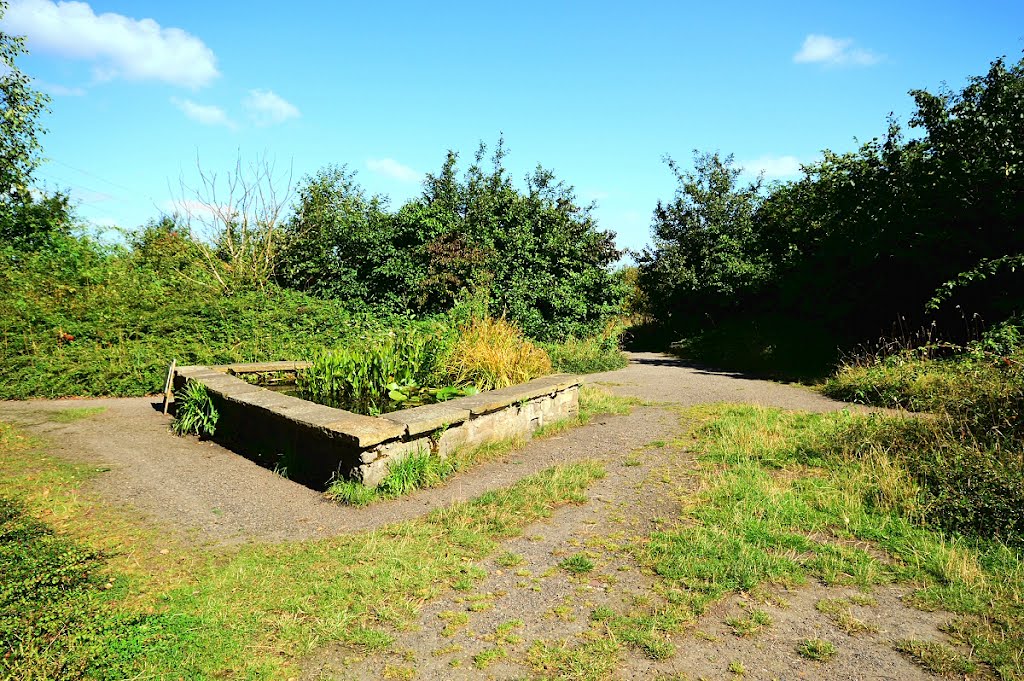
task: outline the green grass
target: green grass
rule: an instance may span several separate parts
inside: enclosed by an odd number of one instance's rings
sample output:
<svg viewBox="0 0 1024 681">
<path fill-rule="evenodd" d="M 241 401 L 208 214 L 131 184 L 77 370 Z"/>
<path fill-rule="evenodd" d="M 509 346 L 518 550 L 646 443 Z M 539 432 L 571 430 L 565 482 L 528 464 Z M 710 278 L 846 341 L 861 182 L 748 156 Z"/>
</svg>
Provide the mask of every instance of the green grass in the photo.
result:
<svg viewBox="0 0 1024 681">
<path fill-rule="evenodd" d="M 1024 648 L 1024 617 L 1018 605 L 1024 598 L 1024 566 L 1019 551 L 1003 543 L 943 531 L 928 525 L 911 479 L 895 452 L 852 446 L 848 432 L 880 418 L 841 414 L 806 414 L 744 406 L 718 406 L 693 410 L 695 447 L 703 466 L 698 494 L 687 502 L 678 529 L 656 533 L 634 549 L 639 560 L 662 577 L 665 600 L 682 616 L 703 614 L 710 604 L 731 593 L 755 591 L 768 585 L 795 586 L 814 580 L 827 584 L 870 588 L 875 585 L 897 583 L 913 587 L 907 602 L 923 608 L 948 610 L 956 615 L 950 630 L 955 640 L 974 647 L 976 660 L 987 662 L 1002 679 L 1024 679 L 1024 668 L 1017 651 Z M 860 631 L 867 626 L 842 616 L 849 604 L 824 603 L 823 611 L 836 614 L 841 626 Z M 848 540 L 872 545 L 872 553 Z"/>
<path fill-rule="evenodd" d="M 53 412 L 47 415 L 49 420 L 60 423 L 71 423 L 90 418 L 106 411 L 107 407 L 83 407 L 79 408 L 69 408 Z"/>
<path fill-rule="evenodd" d="M 604 637 L 594 636 L 585 636 L 582 642 L 536 640 L 527 651 L 527 661 L 542 678 L 569 679 L 576 681 L 599 681 L 608 677 L 614 669 L 621 654 L 619 645 L 614 641 Z"/>
<path fill-rule="evenodd" d="M 553 468 L 511 486 L 432 513 L 423 518 L 374 531 L 303 543 L 247 545 L 228 551 L 211 552 L 175 543 L 171 537 L 139 529 L 136 524 L 77 492 L 85 471 L 46 457 L 37 443 L 7 426 L 0 427 L 0 496 L 13 501 L 5 506 L 3 534 L 4 565 L 18 565 L 17 572 L 0 571 L 0 593 L 21 599 L 2 611 L 3 632 L 23 642 L 24 656 L 0 658 L 0 676 L 116 679 L 137 677 L 203 679 L 227 676 L 250 679 L 296 676 L 294 660 L 332 640 L 370 651 L 389 647 L 391 627 L 409 626 L 423 603 L 449 588 L 471 588 L 485 573 L 474 564 L 497 551 L 501 540 L 518 535 L 524 526 L 551 513 L 559 504 L 583 502 L 588 483 L 604 474 L 598 465 L 585 463 Z M 48 646 L 56 619 L 48 630 L 37 623 L 51 614 L 80 625 L 68 630 L 60 648 Z M 43 649 L 64 657 L 53 662 L 41 657 Z M 64 671 L 50 674 L 58 663 Z M 54 582 L 67 588 L 49 589 Z"/>
<path fill-rule="evenodd" d="M 357 481 L 337 480 L 332 482 L 325 493 L 327 499 L 347 505 L 360 506 L 384 500 L 397 498 L 417 490 L 441 485 L 458 472 L 488 460 L 497 458 L 522 445 L 523 441 L 519 437 L 486 443 L 472 447 L 460 447 L 444 457 L 438 456 L 426 450 L 420 450 L 392 464 L 388 473 L 377 487 L 369 487 Z"/>
<path fill-rule="evenodd" d="M 942 359 L 930 359 L 919 350 L 844 366 L 822 389 L 831 397 L 880 406 L 897 407 L 934 414 L 929 418 L 904 420 L 886 419 L 858 422 L 843 432 L 841 446 L 850 451 L 877 451 L 906 470 L 914 485 L 913 496 L 920 501 L 920 512 L 942 528 L 1020 543 L 1024 535 L 1024 420 L 1024 350 L 1002 357 L 973 351 Z"/>
<path fill-rule="evenodd" d="M 724 622 L 732 629 L 732 633 L 738 637 L 749 637 L 757 635 L 764 628 L 772 625 L 772 619 L 768 613 L 759 609 L 754 609 L 745 617 L 729 617 Z"/>
<path fill-rule="evenodd" d="M 977 665 L 950 647 L 939 642 L 910 639 L 901 639 L 894 644 L 894 648 L 905 655 L 930 673 L 941 676 L 952 677 L 963 677 L 973 674 L 977 671 Z"/>
<path fill-rule="evenodd" d="M 561 561 L 559 565 L 562 569 L 574 574 L 579 574 L 591 572 L 595 566 L 592 560 L 582 553 L 577 553 Z"/>
<path fill-rule="evenodd" d="M 850 599 L 836 598 L 834 599 L 821 599 L 816 605 L 816 609 L 831 619 L 841 630 L 850 635 L 861 633 L 874 633 L 878 631 L 877 627 L 867 623 L 853 616 L 850 610 L 851 605 L 855 603 Z"/>
<path fill-rule="evenodd" d="M 496 560 L 497 564 L 506 568 L 512 568 L 525 564 L 525 559 L 519 554 L 507 552 L 499 556 Z"/>
<path fill-rule="evenodd" d="M 819 662 L 827 662 L 833 658 L 837 652 L 835 645 L 829 641 L 818 638 L 809 638 L 801 642 L 797 647 L 798 654 L 805 658 Z"/>
</svg>

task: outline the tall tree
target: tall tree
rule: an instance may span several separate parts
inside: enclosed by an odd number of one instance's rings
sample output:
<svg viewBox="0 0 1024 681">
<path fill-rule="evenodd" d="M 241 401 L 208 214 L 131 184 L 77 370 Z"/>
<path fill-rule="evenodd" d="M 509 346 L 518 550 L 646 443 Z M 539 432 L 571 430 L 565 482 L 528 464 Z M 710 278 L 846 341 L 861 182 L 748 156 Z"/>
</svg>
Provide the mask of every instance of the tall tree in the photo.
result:
<svg viewBox="0 0 1024 681">
<path fill-rule="evenodd" d="M 742 295 L 756 288 L 768 275 L 768 264 L 759 250 L 754 227 L 754 216 L 760 204 L 761 178 L 745 184 L 739 179 L 743 169 L 737 167 L 732 156 L 694 151 L 694 166 L 692 170 L 683 169 L 671 157 L 665 160 L 678 182 L 673 201 L 657 203 L 653 220 L 653 246 L 639 254 L 640 281 L 654 307 L 653 314 L 664 319 L 675 317 L 674 323 L 687 325 L 715 322 L 723 311 L 733 308 Z"/>
<path fill-rule="evenodd" d="M 0 242 L 35 246 L 50 233 L 67 228 L 69 209 L 67 197 L 59 194 L 49 196 L 33 192 L 31 188 L 32 174 L 41 161 L 42 146 L 39 138 L 44 132 L 39 119 L 47 109 L 49 97 L 33 88 L 31 78 L 18 68 L 16 61 L 19 56 L 26 53 L 24 38 L 0 32 Z M 7 0 L 0 0 L 0 20 L 5 15 L 8 5 Z"/>
</svg>

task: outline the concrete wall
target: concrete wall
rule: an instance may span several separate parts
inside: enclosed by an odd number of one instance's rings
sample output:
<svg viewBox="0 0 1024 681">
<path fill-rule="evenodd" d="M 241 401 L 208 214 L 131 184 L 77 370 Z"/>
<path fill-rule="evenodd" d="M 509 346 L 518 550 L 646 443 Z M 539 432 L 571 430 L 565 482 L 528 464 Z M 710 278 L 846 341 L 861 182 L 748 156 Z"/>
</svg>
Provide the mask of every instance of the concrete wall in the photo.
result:
<svg viewBox="0 0 1024 681">
<path fill-rule="evenodd" d="M 571 375 L 553 375 L 508 388 L 371 417 L 323 406 L 246 383 L 237 374 L 302 369 L 305 364 L 292 362 L 181 367 L 175 370 L 174 388 L 179 391 L 188 379 L 204 383 L 220 414 L 214 438 L 269 467 L 281 469 L 291 479 L 321 490 L 336 476 L 356 480 L 375 487 L 387 473 L 390 464 L 416 451 L 429 451 L 443 457 L 459 446 L 472 446 L 512 437 L 530 437 L 540 426 L 577 415 L 579 378 Z"/>
</svg>

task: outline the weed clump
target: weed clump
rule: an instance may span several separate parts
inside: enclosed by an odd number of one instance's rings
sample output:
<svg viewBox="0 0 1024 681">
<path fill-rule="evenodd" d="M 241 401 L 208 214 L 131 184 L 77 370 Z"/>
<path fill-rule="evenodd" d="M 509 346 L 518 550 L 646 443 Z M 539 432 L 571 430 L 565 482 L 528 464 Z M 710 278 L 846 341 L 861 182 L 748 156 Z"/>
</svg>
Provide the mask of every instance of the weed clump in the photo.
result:
<svg viewBox="0 0 1024 681">
<path fill-rule="evenodd" d="M 552 372 L 552 362 L 545 351 L 527 339 L 519 329 L 503 318 L 482 317 L 472 319 L 458 328 L 456 339 L 443 360 L 443 373 L 453 385 L 472 384 L 483 390 L 498 389 L 525 382 Z"/>
<path fill-rule="evenodd" d="M 219 413 L 214 404 L 205 385 L 196 381 L 189 379 L 182 390 L 175 398 L 175 417 L 170 429 L 177 435 L 196 435 L 210 437 L 214 435 L 219 417 Z"/>
<path fill-rule="evenodd" d="M 801 642 L 797 648 L 797 652 L 803 657 L 812 660 L 820 662 L 827 662 L 834 657 L 837 651 L 835 645 L 828 641 L 817 638 L 810 638 Z"/>
</svg>

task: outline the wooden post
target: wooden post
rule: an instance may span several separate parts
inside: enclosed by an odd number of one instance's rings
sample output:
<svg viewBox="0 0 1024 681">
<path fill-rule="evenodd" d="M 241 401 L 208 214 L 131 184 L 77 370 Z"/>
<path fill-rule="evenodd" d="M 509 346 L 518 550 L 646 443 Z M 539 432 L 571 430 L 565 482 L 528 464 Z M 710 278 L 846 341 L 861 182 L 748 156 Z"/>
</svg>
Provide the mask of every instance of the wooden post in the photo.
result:
<svg viewBox="0 0 1024 681">
<path fill-rule="evenodd" d="M 173 399 L 173 379 L 176 366 L 176 360 L 172 360 L 169 366 L 164 389 L 163 414 L 167 415 L 170 400 Z"/>
</svg>

